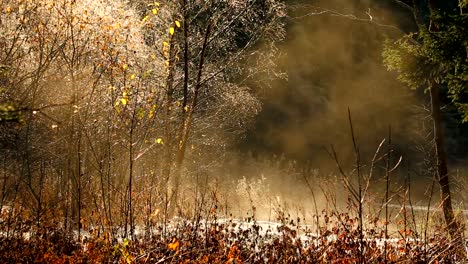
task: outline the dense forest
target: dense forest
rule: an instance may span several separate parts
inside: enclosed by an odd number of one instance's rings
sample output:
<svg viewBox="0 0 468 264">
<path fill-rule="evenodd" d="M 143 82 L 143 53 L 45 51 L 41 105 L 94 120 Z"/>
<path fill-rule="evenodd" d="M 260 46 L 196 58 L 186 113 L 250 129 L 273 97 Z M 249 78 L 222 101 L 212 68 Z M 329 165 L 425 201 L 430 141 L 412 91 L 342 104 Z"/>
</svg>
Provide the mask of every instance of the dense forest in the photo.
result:
<svg viewBox="0 0 468 264">
<path fill-rule="evenodd" d="M 465 263 L 468 252 L 466 236 L 468 173 L 465 166 L 468 154 L 468 0 L 210 0 L 147 1 L 135 0 L 0 0 L 0 263 Z"/>
</svg>

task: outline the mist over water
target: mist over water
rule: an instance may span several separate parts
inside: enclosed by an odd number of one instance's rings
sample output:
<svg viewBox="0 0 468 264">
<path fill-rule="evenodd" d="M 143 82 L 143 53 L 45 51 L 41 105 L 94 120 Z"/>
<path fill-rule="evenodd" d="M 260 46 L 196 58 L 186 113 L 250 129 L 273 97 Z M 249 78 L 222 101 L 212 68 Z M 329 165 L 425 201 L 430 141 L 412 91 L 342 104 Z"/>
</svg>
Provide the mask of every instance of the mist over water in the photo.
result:
<svg viewBox="0 0 468 264">
<path fill-rule="evenodd" d="M 423 130 L 430 122 L 426 95 L 419 91 L 411 90 L 399 81 L 394 73 L 388 71 L 383 64 L 382 53 L 384 41 L 390 38 L 395 39 L 416 29 L 411 14 L 400 6 L 371 0 L 365 1 L 314 1 L 313 5 L 338 12 L 344 16 L 329 13 L 310 15 L 310 13 L 320 11 L 297 1 L 290 5 L 290 20 L 287 31 L 287 39 L 282 47 L 283 55 L 277 62 L 288 74 L 288 80 L 275 82 L 271 88 L 259 91 L 264 107 L 240 148 L 242 153 L 252 153 L 252 156 L 241 158 L 235 167 L 242 167 L 250 159 L 262 159 L 274 155 L 272 159 L 294 160 L 299 168 L 305 164 L 318 170 L 317 176 L 311 176 L 316 193 L 320 193 L 319 184 L 326 186 L 322 179 L 334 180 L 338 173 L 335 162 L 326 151 L 332 144 L 344 169 L 350 173 L 355 167 L 355 158 L 348 117 L 348 107 L 351 113 L 355 137 L 365 170 L 369 169 L 372 158 L 381 141 L 387 139 L 391 130 L 394 164 L 401 155 L 402 162 L 392 177 L 391 190 L 398 190 L 409 174 L 413 185 L 411 193 L 414 201 L 427 201 L 431 177 L 423 163 L 426 155 L 418 149 L 426 143 L 427 130 Z M 310 196 L 302 176 L 291 176 L 284 172 L 270 173 L 250 173 L 246 169 L 239 175 L 264 175 L 274 192 L 294 196 L 301 191 L 304 198 Z M 381 160 L 376 166 L 372 187 L 374 191 L 382 190 L 385 162 Z M 367 21 L 371 15 L 374 22 Z M 323 193 L 320 202 L 323 205 Z M 383 148 L 380 155 L 386 152 Z"/>
<path fill-rule="evenodd" d="M 383 138 L 387 137 L 389 126 L 391 126 L 394 142 L 399 142 L 403 147 L 412 140 L 411 136 L 416 128 L 414 118 L 414 107 L 420 104 L 413 92 L 397 81 L 394 74 L 388 72 L 383 65 L 381 53 L 384 40 L 391 34 L 395 34 L 395 30 L 350 18 L 323 14 L 292 19 L 288 28 L 288 38 L 283 47 L 284 54 L 279 63 L 288 73 L 289 81 L 275 83 L 272 89 L 262 91 L 264 107 L 255 127 L 248 136 L 246 145 L 255 144 L 249 150 L 256 152 L 272 152 L 285 155 L 294 159 L 315 161 L 321 164 L 324 153 L 322 147 L 333 144 L 345 160 L 350 159 L 351 139 L 348 118 L 348 108 L 350 109 L 358 142 L 363 153 L 372 153 Z M 353 11 L 352 5 L 342 11 Z"/>
</svg>

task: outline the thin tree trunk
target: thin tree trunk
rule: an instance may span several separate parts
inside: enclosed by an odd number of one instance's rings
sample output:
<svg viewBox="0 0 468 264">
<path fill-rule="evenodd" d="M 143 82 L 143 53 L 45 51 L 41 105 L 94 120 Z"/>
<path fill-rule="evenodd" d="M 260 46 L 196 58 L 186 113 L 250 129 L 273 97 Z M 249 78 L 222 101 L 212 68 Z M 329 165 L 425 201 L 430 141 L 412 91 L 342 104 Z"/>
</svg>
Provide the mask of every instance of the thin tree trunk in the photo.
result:
<svg viewBox="0 0 468 264">
<path fill-rule="evenodd" d="M 455 218 L 452 205 L 451 193 L 450 188 L 447 161 L 447 155 L 444 146 L 444 138 L 442 124 L 441 106 L 439 96 L 439 85 L 435 84 L 430 88 L 432 114 L 435 146 L 435 151 L 437 166 L 437 180 L 440 186 L 442 202 L 442 207 L 445 219 L 450 236 L 454 239 L 463 237 L 459 228 L 459 225 Z"/>
<path fill-rule="evenodd" d="M 183 93 L 182 115 L 184 118 L 185 114 L 188 101 L 188 94 L 189 72 L 189 52 L 188 33 L 188 29 L 189 25 L 188 21 L 187 0 L 183 0 L 183 11 L 184 19 L 183 23 L 184 37 L 184 72 Z"/>
<path fill-rule="evenodd" d="M 187 143 L 189 138 L 190 132 L 193 122 L 193 115 L 198 102 L 198 98 L 200 89 L 202 85 L 202 77 L 204 66 L 204 61 L 208 44 L 209 37 L 211 32 L 211 23 L 209 23 L 206 30 L 198 67 L 197 81 L 194 90 L 194 92 L 190 107 L 188 110 L 188 114 L 183 122 L 183 126 L 178 143 L 177 155 L 176 156 L 175 165 L 176 171 L 174 177 L 174 187 L 173 200 L 177 203 L 181 174 L 182 164 L 184 160 Z"/>
<path fill-rule="evenodd" d="M 132 187 L 133 181 L 133 173 L 135 160 L 134 159 L 134 135 L 136 112 L 136 105 L 133 111 L 133 112 L 130 131 L 129 138 L 129 169 L 128 192 L 128 210 L 127 212 L 128 222 L 130 226 L 130 236 L 133 240 L 134 238 L 134 223 L 133 206 L 132 202 L 133 196 L 132 198 L 133 185 Z"/>
<path fill-rule="evenodd" d="M 173 120 L 171 120 L 171 115 L 173 104 L 174 82 L 174 77 L 175 65 L 174 67 L 176 53 L 175 52 L 175 43 L 174 35 L 172 35 L 169 44 L 168 56 L 167 60 L 168 64 L 168 75 L 166 81 L 166 90 L 165 122 L 165 130 L 164 135 L 165 157 L 163 167 L 162 175 L 164 179 L 163 184 L 165 199 L 164 204 L 168 205 L 170 199 L 169 188 L 169 182 L 171 174 L 171 169 L 173 161 L 172 157 L 173 145 L 173 125 L 172 127 Z M 166 218 L 168 212 L 165 212 Z"/>
</svg>

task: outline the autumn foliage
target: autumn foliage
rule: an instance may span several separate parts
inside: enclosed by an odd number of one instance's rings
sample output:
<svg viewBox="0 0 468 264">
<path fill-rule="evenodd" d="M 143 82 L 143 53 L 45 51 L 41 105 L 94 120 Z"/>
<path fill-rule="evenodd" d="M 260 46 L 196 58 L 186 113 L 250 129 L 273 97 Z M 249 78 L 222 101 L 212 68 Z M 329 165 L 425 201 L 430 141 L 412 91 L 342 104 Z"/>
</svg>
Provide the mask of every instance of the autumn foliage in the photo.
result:
<svg viewBox="0 0 468 264">
<path fill-rule="evenodd" d="M 258 222 L 252 218 L 241 221 L 233 219 L 217 219 L 216 214 L 209 216 L 205 222 L 182 220 L 172 222 L 166 226 L 155 226 L 151 231 L 137 236 L 135 240 L 121 239 L 110 241 L 102 234 L 89 232 L 78 241 L 58 227 L 54 228 L 30 229 L 27 237 L 18 230 L 0 238 L 0 260 L 10 263 L 160 263 L 164 262 L 175 263 L 358 263 L 360 250 L 368 263 L 384 263 L 384 247 L 386 247 L 387 263 L 452 263 L 457 259 L 450 240 L 441 233 L 436 233 L 425 241 L 415 236 L 412 232 L 400 233 L 400 237 L 390 239 L 385 246 L 383 238 L 383 224 L 377 222 L 366 230 L 366 238 L 361 246 L 358 238 L 357 219 L 347 214 L 328 213 L 324 211 L 320 217 L 323 222 L 318 234 L 309 226 L 300 224 L 300 219 L 278 218 L 276 223 Z M 2 221 L 2 232 L 7 232 L 7 227 Z"/>
<path fill-rule="evenodd" d="M 450 263 L 457 260 L 452 241 L 441 232 L 425 236 L 401 222 L 391 241 L 386 236 L 388 223 L 378 218 L 369 220 L 363 225 L 362 209 L 356 217 L 356 204 L 351 202 L 345 212 L 330 209 L 315 213 L 313 225 L 305 224 L 311 219 L 292 219 L 286 210 L 277 210 L 275 222 L 259 222 L 255 216 L 256 208 L 252 204 L 248 218 L 238 219 L 229 213 L 230 206 L 238 202 L 233 197 L 245 191 L 244 202 L 253 204 L 253 200 L 271 203 L 271 199 L 259 192 L 255 197 L 251 192 L 265 189 L 262 179 L 254 189 L 245 179 L 236 186 L 220 173 L 227 150 L 243 137 L 262 107 L 251 86 L 261 89 L 286 76 L 275 67 L 279 51 L 277 44 L 285 38 L 285 3 L 279 0 L 249 1 L 228 0 L 224 1 L 184 0 L 180 1 L 60 0 L 2 0 L 0 7 L 0 263 L 332 263 L 381 262 L 426 263 Z"/>
</svg>

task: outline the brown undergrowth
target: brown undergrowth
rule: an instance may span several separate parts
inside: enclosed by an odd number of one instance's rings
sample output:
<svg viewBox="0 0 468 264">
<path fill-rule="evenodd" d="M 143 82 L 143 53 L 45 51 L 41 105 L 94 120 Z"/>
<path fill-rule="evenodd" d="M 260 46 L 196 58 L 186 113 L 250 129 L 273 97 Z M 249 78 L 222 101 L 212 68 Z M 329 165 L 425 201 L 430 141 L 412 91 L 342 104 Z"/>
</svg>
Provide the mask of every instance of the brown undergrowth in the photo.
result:
<svg viewBox="0 0 468 264">
<path fill-rule="evenodd" d="M 435 232 L 425 240 L 421 239 L 411 230 L 400 230 L 384 244 L 384 224 L 377 219 L 369 222 L 364 231 L 365 237 L 361 241 L 358 220 L 349 213 L 329 212 L 323 211 L 319 217 L 321 225 L 319 229 L 301 223 L 301 219 L 291 219 L 284 213 L 279 215 L 275 223 L 257 221 L 253 218 L 241 220 L 229 219 L 218 219 L 217 213 L 212 211 L 203 221 L 179 220 L 163 225 L 155 226 L 136 235 L 134 240 L 119 237 L 112 241 L 102 232 L 83 232 L 79 241 L 73 233 L 66 232 L 57 226 L 28 227 L 6 226 L 6 220 L 2 222 L 2 235 L 0 239 L 0 259 L 2 263 L 359 263 L 362 255 L 365 263 L 457 263 L 454 248 L 454 242 L 445 236 L 445 232 Z"/>
</svg>

